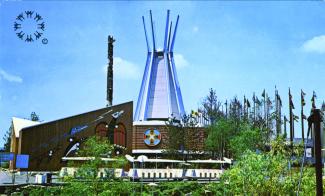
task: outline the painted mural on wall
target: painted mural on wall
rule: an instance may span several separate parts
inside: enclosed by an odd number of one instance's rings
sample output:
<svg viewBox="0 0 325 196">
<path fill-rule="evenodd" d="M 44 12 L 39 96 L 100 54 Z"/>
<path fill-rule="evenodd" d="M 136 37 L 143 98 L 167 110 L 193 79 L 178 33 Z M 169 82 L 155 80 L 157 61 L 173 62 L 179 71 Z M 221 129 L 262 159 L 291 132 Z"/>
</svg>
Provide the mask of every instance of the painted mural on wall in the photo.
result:
<svg viewBox="0 0 325 196">
<path fill-rule="evenodd" d="M 144 133 L 144 143 L 149 146 L 156 146 L 160 143 L 161 139 L 161 133 L 156 129 L 147 129 Z"/>
</svg>

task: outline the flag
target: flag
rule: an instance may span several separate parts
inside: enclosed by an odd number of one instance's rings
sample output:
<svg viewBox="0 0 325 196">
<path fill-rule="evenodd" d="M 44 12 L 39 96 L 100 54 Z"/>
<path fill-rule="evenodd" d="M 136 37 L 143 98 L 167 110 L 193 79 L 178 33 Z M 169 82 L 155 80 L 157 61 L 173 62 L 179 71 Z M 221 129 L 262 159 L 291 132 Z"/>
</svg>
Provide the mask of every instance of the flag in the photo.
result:
<svg viewBox="0 0 325 196">
<path fill-rule="evenodd" d="M 315 91 L 313 91 L 313 95 L 316 99 L 317 97 Z"/>
<path fill-rule="evenodd" d="M 292 99 L 292 94 L 291 96 L 290 87 L 289 90 L 289 103 L 293 110 L 294 109 L 295 109 Z"/>
<path fill-rule="evenodd" d="M 316 107 L 315 102 L 315 98 L 317 98 L 315 91 L 313 91 L 313 95 L 311 100 L 312 102 L 312 108 L 315 109 Z"/>
<path fill-rule="evenodd" d="M 306 95 L 301 88 L 301 105 L 304 106 L 306 105 L 304 97 Z"/>
<path fill-rule="evenodd" d="M 298 122 L 299 117 L 298 116 L 293 114 L 293 120 Z"/>
<path fill-rule="evenodd" d="M 302 119 L 307 119 L 307 118 L 303 113 L 302 115 Z"/>
<path fill-rule="evenodd" d="M 255 104 L 256 102 L 255 97 L 255 93 L 254 92 L 253 97 L 252 99 Z"/>
<path fill-rule="evenodd" d="M 265 98 L 265 90 L 264 88 L 262 95 L 263 98 Z"/>
<path fill-rule="evenodd" d="M 290 104 L 293 110 L 294 109 L 295 109 L 294 105 L 292 101 L 293 100 L 290 100 Z"/>
<path fill-rule="evenodd" d="M 276 97 L 279 103 L 280 107 L 282 107 L 282 101 L 279 94 L 278 93 L 277 91 L 276 96 Z"/>
<path fill-rule="evenodd" d="M 257 96 L 256 99 L 255 97 L 256 103 L 257 105 L 261 105 L 261 103 L 258 98 Z"/>
<path fill-rule="evenodd" d="M 285 115 L 284 117 L 284 121 L 287 122 L 288 121 Z"/>
<path fill-rule="evenodd" d="M 191 110 L 191 115 L 192 117 L 197 116 L 198 116 L 198 112 L 193 110 Z"/>
<path fill-rule="evenodd" d="M 249 109 L 251 107 L 250 104 L 249 100 L 247 99 L 246 98 L 247 106 Z"/>
<path fill-rule="evenodd" d="M 268 105 L 272 105 L 272 101 L 268 98 L 270 97 L 267 97 L 267 103 Z"/>
</svg>

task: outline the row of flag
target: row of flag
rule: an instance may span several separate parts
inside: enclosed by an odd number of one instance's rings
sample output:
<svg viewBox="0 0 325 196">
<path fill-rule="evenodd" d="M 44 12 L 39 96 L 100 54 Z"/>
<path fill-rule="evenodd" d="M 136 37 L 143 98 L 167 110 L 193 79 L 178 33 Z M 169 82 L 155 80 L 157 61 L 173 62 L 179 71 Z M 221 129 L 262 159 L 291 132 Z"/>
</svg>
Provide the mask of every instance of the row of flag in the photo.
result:
<svg viewBox="0 0 325 196">
<path fill-rule="evenodd" d="M 282 100 L 279 94 L 277 89 L 275 87 L 275 94 L 274 103 L 268 95 L 264 89 L 261 95 L 261 99 L 253 93 L 252 102 L 244 95 L 243 112 L 245 117 L 249 119 L 249 114 L 251 115 L 251 119 L 254 121 L 261 117 L 264 121 L 266 126 L 271 129 L 270 127 L 272 123 L 270 119 L 270 110 L 274 108 L 273 116 L 275 116 L 275 126 L 276 134 L 278 135 L 282 132 L 281 127 L 282 121 L 284 124 L 284 132 L 286 135 L 286 123 L 289 122 L 290 134 L 290 140 L 293 141 L 294 135 L 294 121 L 298 122 L 299 116 L 293 113 L 293 111 L 295 108 L 293 101 L 293 97 L 289 88 L 288 94 L 289 100 L 289 119 L 283 114 L 283 122 L 282 119 Z M 304 120 L 308 120 L 304 113 L 304 107 L 306 104 L 305 98 L 306 94 L 302 89 L 301 91 L 301 111 L 300 115 L 302 131 L 302 139 L 304 140 L 305 136 L 304 131 Z M 313 93 L 311 100 L 312 109 L 315 109 L 316 107 L 315 99 L 317 98 L 315 91 Z M 229 114 L 226 109 L 226 117 Z M 261 112 L 261 107 L 265 111 Z M 226 100 L 226 108 L 228 104 Z M 264 117 L 261 115 L 264 114 Z M 236 103 L 236 99 L 234 102 Z"/>
</svg>

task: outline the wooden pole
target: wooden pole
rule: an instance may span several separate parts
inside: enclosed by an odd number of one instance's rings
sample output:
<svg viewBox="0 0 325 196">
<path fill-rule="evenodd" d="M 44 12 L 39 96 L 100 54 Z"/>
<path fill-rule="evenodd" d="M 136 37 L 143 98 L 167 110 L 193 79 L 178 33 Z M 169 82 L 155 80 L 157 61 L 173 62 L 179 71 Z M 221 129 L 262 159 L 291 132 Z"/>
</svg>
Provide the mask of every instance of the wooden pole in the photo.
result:
<svg viewBox="0 0 325 196">
<path fill-rule="evenodd" d="M 322 115 L 320 110 L 318 109 L 314 109 L 313 108 L 312 113 L 308 119 L 309 123 L 312 123 L 313 125 L 313 131 L 315 136 L 314 139 L 315 158 L 316 162 L 315 161 L 316 179 L 316 194 L 317 196 L 321 196 L 323 195 L 323 191 L 322 172 L 322 154 L 321 149 L 322 151 L 321 136 L 321 129 Z"/>
</svg>

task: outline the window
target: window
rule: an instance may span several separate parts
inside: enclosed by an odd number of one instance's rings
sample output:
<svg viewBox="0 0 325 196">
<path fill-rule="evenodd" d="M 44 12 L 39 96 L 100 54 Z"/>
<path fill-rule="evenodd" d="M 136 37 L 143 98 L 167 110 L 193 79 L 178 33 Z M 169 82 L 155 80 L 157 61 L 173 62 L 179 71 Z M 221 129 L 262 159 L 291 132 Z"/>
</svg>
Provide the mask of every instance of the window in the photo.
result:
<svg viewBox="0 0 325 196">
<path fill-rule="evenodd" d="M 114 131 L 114 144 L 121 145 L 119 146 L 124 146 L 125 148 L 126 144 L 126 140 L 125 142 L 126 136 L 126 129 L 123 123 L 118 123 L 115 128 Z"/>
<path fill-rule="evenodd" d="M 100 137 L 107 137 L 108 135 L 108 124 L 105 122 L 101 122 L 97 124 L 95 130 L 96 135 Z"/>
</svg>

